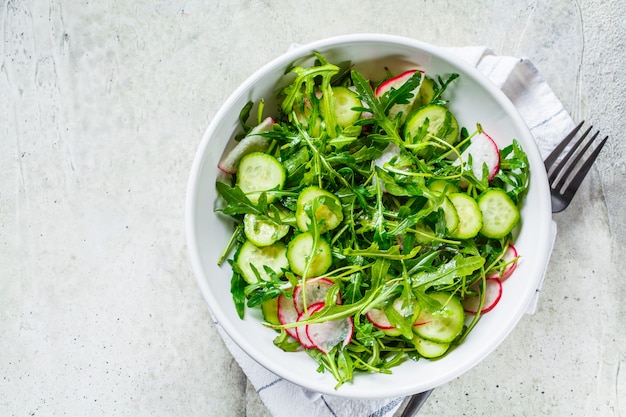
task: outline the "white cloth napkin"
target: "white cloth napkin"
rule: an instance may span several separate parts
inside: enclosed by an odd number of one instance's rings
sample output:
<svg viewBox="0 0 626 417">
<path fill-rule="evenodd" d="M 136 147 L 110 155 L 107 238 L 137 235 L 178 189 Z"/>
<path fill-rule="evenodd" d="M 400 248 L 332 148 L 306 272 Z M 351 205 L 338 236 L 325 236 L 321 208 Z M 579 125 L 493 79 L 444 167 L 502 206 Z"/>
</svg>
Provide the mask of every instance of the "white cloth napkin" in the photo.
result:
<svg viewBox="0 0 626 417">
<path fill-rule="evenodd" d="M 486 47 L 471 46 L 467 47 L 445 48 L 451 53 L 467 61 L 484 74 L 507 95 L 517 108 L 530 129 L 544 158 L 574 126 L 573 120 L 533 64 L 527 59 L 508 56 L 498 56 Z M 267 408 L 274 417 L 392 417 L 402 404 L 404 397 L 379 400 L 353 400 L 310 392 L 279 377 L 263 368 L 238 347 L 222 329 L 216 321 L 215 323 L 228 348 L 258 393 Z M 531 314 L 535 311 L 543 277 L 534 297 L 526 312 Z M 556 225 L 553 221 L 552 235 L 554 244 Z"/>
</svg>

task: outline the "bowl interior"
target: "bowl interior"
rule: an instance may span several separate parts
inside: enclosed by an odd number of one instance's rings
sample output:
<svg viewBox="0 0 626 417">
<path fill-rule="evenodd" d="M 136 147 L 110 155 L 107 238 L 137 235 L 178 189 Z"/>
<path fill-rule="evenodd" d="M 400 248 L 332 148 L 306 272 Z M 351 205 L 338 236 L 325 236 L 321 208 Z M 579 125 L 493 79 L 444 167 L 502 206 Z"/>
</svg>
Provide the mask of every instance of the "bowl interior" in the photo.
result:
<svg viewBox="0 0 626 417">
<path fill-rule="evenodd" d="M 457 377 L 475 365 L 496 348 L 517 324 L 534 294 L 549 258 L 551 210 L 546 177 L 541 158 L 530 132 L 509 100 L 482 75 L 459 60 L 447 55 L 437 48 L 411 39 L 382 35 L 352 35 L 323 40 L 291 51 L 271 62 L 256 72 L 237 89 L 218 112 L 204 135 L 193 165 L 187 190 L 186 227 L 191 261 L 198 283 L 212 313 L 231 338 L 256 361 L 279 376 L 315 392 L 355 398 L 384 398 L 423 392 Z M 373 374 L 356 376 L 354 382 L 345 384 L 335 391 L 335 381 L 329 373 L 317 373 L 317 365 L 305 352 L 285 353 L 271 343 L 277 333 L 260 325 L 260 316 L 248 309 L 244 320 L 240 320 L 235 311 L 230 292 L 231 269 L 227 263 L 218 268 L 217 261 L 232 233 L 233 221 L 214 213 L 216 198 L 215 183 L 219 173 L 217 165 L 225 149 L 232 144 L 232 137 L 237 133 L 239 112 L 248 100 L 266 99 L 266 113 L 276 108 L 273 98 L 287 67 L 293 63 L 310 64 L 312 51 L 319 51 L 331 62 L 351 61 L 367 78 L 378 79 L 383 77 L 387 67 L 393 74 L 415 66 L 431 74 L 460 73 L 460 77 L 447 92 L 451 109 L 458 118 L 460 125 L 472 130 L 479 122 L 501 147 L 510 143 L 513 138 L 519 140 L 527 153 L 531 166 L 531 185 L 522 210 L 522 224 L 515 244 L 522 258 L 513 276 L 505 282 L 502 299 L 496 309 L 484 316 L 462 345 L 438 361 L 409 361 L 394 369 L 391 375 Z"/>
</svg>

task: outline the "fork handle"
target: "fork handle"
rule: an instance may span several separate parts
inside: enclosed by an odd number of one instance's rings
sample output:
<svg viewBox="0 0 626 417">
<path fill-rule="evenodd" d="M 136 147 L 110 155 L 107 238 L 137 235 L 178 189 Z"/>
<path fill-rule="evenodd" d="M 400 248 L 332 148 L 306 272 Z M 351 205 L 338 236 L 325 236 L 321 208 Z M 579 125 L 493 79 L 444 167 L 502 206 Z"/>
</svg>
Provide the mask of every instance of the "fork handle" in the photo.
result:
<svg viewBox="0 0 626 417">
<path fill-rule="evenodd" d="M 432 390 L 412 395 L 409 400 L 400 417 L 412 417 L 416 416 L 418 412 L 426 401 L 429 396 L 432 392 Z"/>
</svg>

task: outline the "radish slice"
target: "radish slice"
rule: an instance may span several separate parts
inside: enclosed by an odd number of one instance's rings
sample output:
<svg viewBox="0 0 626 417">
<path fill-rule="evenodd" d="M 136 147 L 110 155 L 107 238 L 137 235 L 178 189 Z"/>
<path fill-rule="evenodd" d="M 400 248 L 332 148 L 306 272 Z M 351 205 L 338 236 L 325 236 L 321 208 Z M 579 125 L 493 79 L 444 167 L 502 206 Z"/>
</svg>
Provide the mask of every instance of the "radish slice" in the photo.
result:
<svg viewBox="0 0 626 417">
<path fill-rule="evenodd" d="M 393 328 L 388 318 L 383 310 L 379 309 L 370 309 L 366 314 L 366 316 L 371 323 L 376 327 L 383 330 L 388 330 Z"/>
<path fill-rule="evenodd" d="M 395 328 L 391 323 L 383 309 L 374 309 L 369 310 L 366 314 L 367 319 L 378 328 L 383 330 L 387 330 Z M 402 311 L 403 298 L 398 298 L 393 302 L 393 307 L 400 315 L 405 316 L 410 312 L 407 311 Z"/>
<path fill-rule="evenodd" d="M 303 347 L 310 349 L 316 346 L 312 343 L 307 334 L 307 325 L 302 325 L 295 328 L 298 338 Z M 319 311 L 325 305 L 322 303 L 311 304 L 311 307 L 299 314 L 297 321 L 302 321 L 311 316 L 315 311 Z M 316 304 L 320 304 L 319 306 Z"/>
<path fill-rule="evenodd" d="M 485 297 L 481 313 L 486 313 L 492 310 L 496 306 L 500 299 L 502 294 L 502 282 L 498 279 L 489 278 L 486 279 L 485 292 Z M 480 295 L 469 297 L 462 301 L 463 306 L 465 311 L 474 315 L 478 310 L 480 299 Z"/>
<path fill-rule="evenodd" d="M 306 325 L 306 333 L 311 343 L 319 350 L 324 353 L 328 353 L 332 348 L 339 344 L 345 346 L 350 343 L 353 334 L 354 326 L 352 316 L 344 319 L 332 320 L 319 323 L 314 323 Z M 316 303 L 308 310 L 311 315 L 324 307 L 324 303 Z"/>
<path fill-rule="evenodd" d="M 379 85 L 375 92 L 375 97 L 380 98 L 385 93 L 392 89 L 398 89 L 412 77 L 418 70 L 409 70 L 402 73 L 395 77 L 389 79 Z M 409 99 L 409 103 L 403 104 L 395 104 L 389 111 L 389 118 L 391 119 L 395 118 L 398 113 L 403 112 L 401 123 L 405 120 L 418 95 L 421 84 L 421 79 L 420 82 L 416 88 L 412 91 L 413 97 Z M 423 71 L 420 71 L 423 79 Z"/>
<path fill-rule="evenodd" d="M 258 134 L 271 130 L 275 122 L 271 117 L 267 117 L 258 125 L 251 130 L 248 135 L 236 144 L 234 148 L 229 151 L 218 164 L 218 168 L 222 171 L 228 174 L 235 174 L 239 160 L 247 154 L 257 151 L 265 151 L 269 145 L 269 140 L 265 137 Z"/>
<path fill-rule="evenodd" d="M 390 161 L 394 157 L 399 155 L 401 150 L 397 145 L 393 143 L 389 143 L 387 147 L 383 150 L 381 155 L 374 161 L 374 165 L 384 170 L 384 165 Z M 386 194 L 386 190 L 383 183 L 381 184 L 382 191 Z"/>
<path fill-rule="evenodd" d="M 418 70 L 414 69 L 412 70 L 408 70 L 398 75 L 387 80 L 382 83 L 376 88 L 375 95 L 378 99 L 385 93 L 391 90 L 391 88 L 398 89 L 412 77 Z"/>
<path fill-rule="evenodd" d="M 298 319 L 298 313 L 296 310 L 292 299 L 287 297 L 282 293 L 278 298 L 278 302 L 277 309 L 278 317 L 280 324 L 285 325 L 295 323 Z M 296 328 L 291 327 L 289 328 L 285 328 L 285 331 L 291 336 L 296 339 L 298 339 Z"/>
<path fill-rule="evenodd" d="M 497 270 L 490 274 L 487 278 L 494 279 L 498 279 L 503 282 L 510 277 L 513 272 L 516 268 L 517 264 L 518 253 L 515 247 L 511 243 L 502 258 L 502 261 L 507 264 L 503 272 Z"/>
<path fill-rule="evenodd" d="M 463 162 L 467 163 L 469 154 L 472 158 L 472 162 L 471 169 L 478 180 L 482 180 L 483 172 L 483 165 L 486 164 L 488 169 L 489 175 L 488 181 L 491 181 L 495 176 L 499 169 L 500 156 L 498 147 L 491 137 L 482 132 L 470 140 L 470 144 L 461 155 Z"/>
<path fill-rule="evenodd" d="M 374 165 L 384 169 L 384 165 L 400 154 L 401 149 L 397 145 L 393 143 L 389 143 L 387 147 L 383 150 L 381 155 L 374 161 Z"/>
<path fill-rule="evenodd" d="M 306 298 L 306 306 L 309 307 L 313 304 L 321 302 L 325 302 L 327 293 L 334 283 L 333 281 L 325 278 L 311 278 L 306 281 L 305 286 L 299 285 L 295 287 L 293 300 L 295 308 L 298 313 L 302 313 L 305 305 L 304 299 Z M 341 303 L 338 294 L 337 304 Z"/>
</svg>

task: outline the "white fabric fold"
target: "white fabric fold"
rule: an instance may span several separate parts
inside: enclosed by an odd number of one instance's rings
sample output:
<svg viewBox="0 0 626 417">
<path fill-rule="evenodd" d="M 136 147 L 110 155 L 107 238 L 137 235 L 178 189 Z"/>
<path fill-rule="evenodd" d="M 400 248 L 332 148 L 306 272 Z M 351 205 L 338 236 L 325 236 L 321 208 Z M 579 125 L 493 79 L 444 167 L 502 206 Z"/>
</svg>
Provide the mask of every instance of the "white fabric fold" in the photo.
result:
<svg viewBox="0 0 626 417">
<path fill-rule="evenodd" d="M 500 56 L 495 54 L 488 48 L 479 46 L 443 48 L 474 66 L 503 91 L 516 107 L 532 133 L 544 158 L 574 126 L 573 120 L 536 68 L 528 59 L 509 56 Z M 355 400 L 310 392 L 279 377 L 268 371 L 252 359 L 236 345 L 222 329 L 218 322 L 214 322 L 227 347 L 253 385 L 265 405 L 274 417 L 296 417 L 300 416 L 331 417 L 392 417 L 402 403 L 403 397 L 379 400 Z M 543 277 L 528 308 L 527 313 L 532 314 L 536 308 Z M 552 222 L 552 244 L 556 235 L 556 223 Z"/>
</svg>

